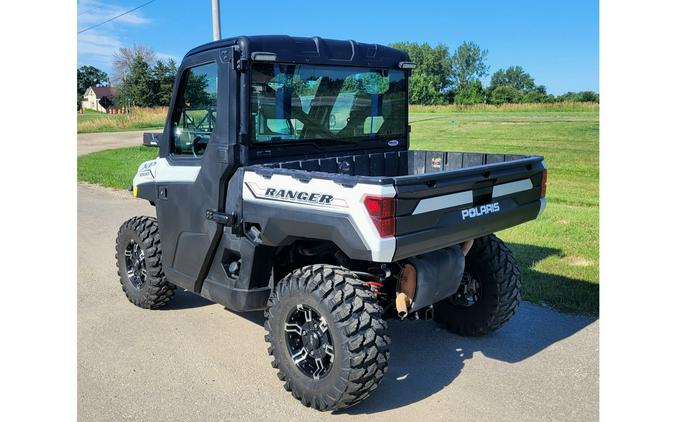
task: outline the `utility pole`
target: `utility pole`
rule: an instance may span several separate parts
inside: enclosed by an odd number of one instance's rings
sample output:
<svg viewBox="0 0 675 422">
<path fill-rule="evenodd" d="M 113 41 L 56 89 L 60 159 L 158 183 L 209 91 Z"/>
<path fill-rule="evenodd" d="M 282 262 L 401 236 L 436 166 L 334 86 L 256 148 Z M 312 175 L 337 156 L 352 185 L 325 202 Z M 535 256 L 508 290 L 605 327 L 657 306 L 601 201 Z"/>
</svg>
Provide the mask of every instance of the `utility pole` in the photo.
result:
<svg viewBox="0 0 675 422">
<path fill-rule="evenodd" d="M 216 41 L 221 39 L 220 30 L 220 13 L 219 0 L 212 0 L 212 14 L 213 36 L 213 40 Z"/>
</svg>

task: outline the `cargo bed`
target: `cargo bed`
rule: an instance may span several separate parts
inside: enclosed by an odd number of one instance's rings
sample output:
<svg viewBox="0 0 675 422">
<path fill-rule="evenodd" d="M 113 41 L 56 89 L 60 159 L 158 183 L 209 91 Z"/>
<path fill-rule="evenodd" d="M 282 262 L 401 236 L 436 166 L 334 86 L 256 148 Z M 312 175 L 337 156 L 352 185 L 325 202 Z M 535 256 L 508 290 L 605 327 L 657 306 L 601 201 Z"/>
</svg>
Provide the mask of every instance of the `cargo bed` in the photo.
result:
<svg viewBox="0 0 675 422">
<path fill-rule="evenodd" d="M 311 158 L 303 160 L 285 161 L 274 163 L 264 164 L 264 167 L 300 170 L 355 176 L 378 177 L 396 177 L 398 181 L 414 180 L 405 178 L 405 176 L 421 176 L 426 174 L 469 169 L 494 164 L 525 160 L 534 162 L 541 161 L 543 157 L 522 155 L 504 154 L 410 150 L 377 153 L 337 156 L 322 158 Z"/>
<path fill-rule="evenodd" d="M 536 218 L 545 206 L 543 183 L 545 171 L 543 157 L 523 155 L 409 150 L 378 153 L 338 156 L 253 165 L 245 168 L 268 180 L 273 177 L 287 176 L 309 189 L 321 180 L 329 179 L 338 185 L 336 197 L 348 197 L 352 188 L 365 185 L 378 185 L 395 193 L 396 244 L 393 259 L 397 260 L 435 250 L 501 230 Z M 271 185 L 283 189 L 289 182 Z"/>
</svg>

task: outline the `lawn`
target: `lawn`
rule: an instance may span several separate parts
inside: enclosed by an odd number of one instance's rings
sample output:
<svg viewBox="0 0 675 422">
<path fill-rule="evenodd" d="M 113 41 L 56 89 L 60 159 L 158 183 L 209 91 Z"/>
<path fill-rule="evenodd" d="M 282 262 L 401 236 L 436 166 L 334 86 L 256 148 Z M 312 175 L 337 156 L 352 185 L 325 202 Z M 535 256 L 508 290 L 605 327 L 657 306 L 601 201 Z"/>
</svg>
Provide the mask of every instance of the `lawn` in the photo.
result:
<svg viewBox="0 0 675 422">
<path fill-rule="evenodd" d="M 135 147 L 114 149 L 97 152 L 92 153 L 78 157 L 78 163 L 77 174 L 78 180 L 119 189 L 126 189 L 131 185 L 133 177 L 141 163 L 157 157 L 158 148 L 153 148 L 141 146 Z"/>
<path fill-rule="evenodd" d="M 523 273 L 523 298 L 529 301 L 548 305 L 562 311 L 580 313 L 597 316 L 599 311 L 599 119 L 597 107 L 572 112 L 554 111 L 511 110 L 507 112 L 483 111 L 449 112 L 443 109 L 431 109 L 415 110 L 410 114 L 412 147 L 417 149 L 528 154 L 539 154 L 545 157 L 548 168 L 548 207 L 539 219 L 498 233 L 516 254 Z M 127 188 L 139 164 L 156 156 L 158 149 L 141 147 L 104 151 L 78 157 L 78 179 L 111 187 Z"/>
<path fill-rule="evenodd" d="M 523 295 L 525 299 L 537 303 L 547 304 L 560 310 L 582 313 L 597 316 L 599 310 L 599 117 L 597 111 L 586 112 L 504 113 L 485 112 L 481 113 L 411 113 L 412 149 L 446 150 L 544 155 L 548 170 L 547 209 L 539 219 L 498 233 L 515 252 L 523 273 Z"/>
</svg>

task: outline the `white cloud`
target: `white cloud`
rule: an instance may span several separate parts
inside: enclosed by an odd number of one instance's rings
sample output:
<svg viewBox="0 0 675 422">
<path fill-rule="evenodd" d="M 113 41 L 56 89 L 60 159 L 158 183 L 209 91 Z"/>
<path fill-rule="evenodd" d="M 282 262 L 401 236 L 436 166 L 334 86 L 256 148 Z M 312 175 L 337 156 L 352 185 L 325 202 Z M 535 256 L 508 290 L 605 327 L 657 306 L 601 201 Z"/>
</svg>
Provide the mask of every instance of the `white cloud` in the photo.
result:
<svg viewBox="0 0 675 422">
<path fill-rule="evenodd" d="M 78 35 L 78 55 L 90 55 L 107 57 L 111 57 L 113 53 L 123 46 L 122 41 L 115 36 L 100 34 L 92 30 Z"/>
<path fill-rule="evenodd" d="M 93 0 L 83 0 L 78 3 L 78 30 L 94 25 L 121 14 L 129 10 L 129 7 L 108 4 Z M 144 25 L 153 22 L 142 14 L 142 10 L 138 10 L 117 18 L 113 21 L 105 24 L 108 25 L 117 24 Z"/>
<path fill-rule="evenodd" d="M 77 40 L 78 66 L 85 64 L 95 65 L 109 71 L 112 63 L 113 53 L 123 46 L 130 46 L 118 36 L 113 34 L 123 33 L 126 27 L 149 25 L 152 21 L 142 14 L 142 10 L 137 10 L 98 27 L 79 34 Z M 85 29 L 125 12 L 134 6 L 123 6 L 106 3 L 96 0 L 80 0 L 78 4 L 78 31 Z"/>
</svg>

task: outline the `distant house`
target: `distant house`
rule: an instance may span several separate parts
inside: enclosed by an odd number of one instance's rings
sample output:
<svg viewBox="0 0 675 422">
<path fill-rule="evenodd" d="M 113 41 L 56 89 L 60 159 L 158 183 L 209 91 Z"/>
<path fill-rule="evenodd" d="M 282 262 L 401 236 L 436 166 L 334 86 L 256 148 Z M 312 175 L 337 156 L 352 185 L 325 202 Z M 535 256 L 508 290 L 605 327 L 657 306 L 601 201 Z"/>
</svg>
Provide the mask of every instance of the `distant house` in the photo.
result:
<svg viewBox="0 0 675 422">
<path fill-rule="evenodd" d="M 99 87 L 91 86 L 84 92 L 82 103 L 82 108 L 106 113 L 115 98 L 118 94 L 118 90 L 113 87 Z M 102 106 L 106 104 L 106 107 Z"/>
</svg>

